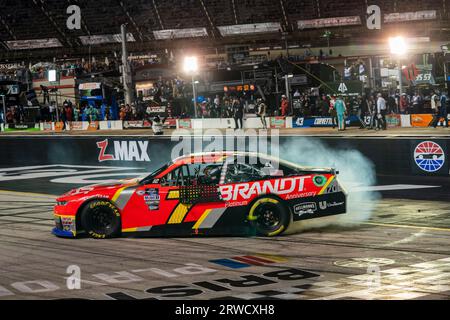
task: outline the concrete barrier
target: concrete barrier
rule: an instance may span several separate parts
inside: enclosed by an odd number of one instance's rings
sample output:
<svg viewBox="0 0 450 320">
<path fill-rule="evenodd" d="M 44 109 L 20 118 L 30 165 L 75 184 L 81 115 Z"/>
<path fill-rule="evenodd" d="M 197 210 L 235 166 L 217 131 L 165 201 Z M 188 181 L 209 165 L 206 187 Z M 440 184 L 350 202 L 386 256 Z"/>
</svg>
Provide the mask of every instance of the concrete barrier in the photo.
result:
<svg viewBox="0 0 450 320">
<path fill-rule="evenodd" d="M 89 165 L 142 167 L 152 170 L 172 159 L 171 153 L 178 141 L 172 141 L 170 137 L 133 137 L 57 136 L 28 136 L 16 137 L 0 136 L 0 148 L 1 152 L 0 167 L 62 164 L 67 165 Z M 374 138 L 307 138 L 294 136 L 290 137 L 282 136 L 277 138 L 280 146 L 298 153 L 299 160 L 302 155 L 302 147 L 306 143 L 313 148 L 317 142 L 323 143 L 325 147 L 337 150 L 357 150 L 373 162 L 377 173 L 382 174 L 394 175 L 399 174 L 404 175 L 449 176 L 449 162 L 450 139 L 444 138 L 440 139 Z M 196 137 L 189 143 L 190 153 L 201 151 L 211 143 L 210 139 Z M 242 141 L 239 137 L 234 140 L 234 146 L 244 145 L 246 151 L 254 147 L 255 141 L 246 136 Z M 194 149 L 195 146 L 202 146 L 201 150 Z M 284 154 L 279 154 L 282 159 Z M 320 158 L 320 152 L 316 155 Z"/>
</svg>

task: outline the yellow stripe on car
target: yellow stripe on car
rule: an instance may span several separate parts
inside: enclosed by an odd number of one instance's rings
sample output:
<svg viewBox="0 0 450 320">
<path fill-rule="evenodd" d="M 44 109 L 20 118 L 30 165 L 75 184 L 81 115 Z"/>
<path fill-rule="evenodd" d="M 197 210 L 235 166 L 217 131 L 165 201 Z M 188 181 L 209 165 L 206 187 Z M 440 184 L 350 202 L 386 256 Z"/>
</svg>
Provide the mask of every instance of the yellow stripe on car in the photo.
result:
<svg viewBox="0 0 450 320">
<path fill-rule="evenodd" d="M 136 232 L 137 230 L 137 228 L 126 228 L 128 229 L 123 229 L 122 232 Z"/>
<path fill-rule="evenodd" d="M 179 203 L 175 209 L 174 210 L 169 219 L 168 224 L 177 224 L 181 223 L 191 207 L 193 206 Z"/>
<path fill-rule="evenodd" d="M 74 215 L 64 215 L 56 214 L 55 212 L 54 216 L 56 217 L 67 218 L 71 218 L 75 219 L 77 217 Z"/>
<path fill-rule="evenodd" d="M 334 181 L 335 177 L 336 176 L 332 176 L 327 182 L 324 186 L 319 193 L 319 195 L 323 195 L 327 189 L 330 184 Z"/>
<path fill-rule="evenodd" d="M 121 188 L 117 190 L 112 199 L 113 202 L 116 202 L 123 190 L 124 190 L 128 187 L 124 186 L 126 187 L 121 187 Z"/>
<path fill-rule="evenodd" d="M 170 190 L 168 194 L 167 199 L 170 200 L 179 199 L 180 195 L 179 197 L 179 190 Z"/>
<path fill-rule="evenodd" d="M 206 218 L 212 210 L 211 209 L 207 209 L 198 220 L 195 224 L 192 229 L 199 229 L 199 228 L 202 223 Z"/>
</svg>

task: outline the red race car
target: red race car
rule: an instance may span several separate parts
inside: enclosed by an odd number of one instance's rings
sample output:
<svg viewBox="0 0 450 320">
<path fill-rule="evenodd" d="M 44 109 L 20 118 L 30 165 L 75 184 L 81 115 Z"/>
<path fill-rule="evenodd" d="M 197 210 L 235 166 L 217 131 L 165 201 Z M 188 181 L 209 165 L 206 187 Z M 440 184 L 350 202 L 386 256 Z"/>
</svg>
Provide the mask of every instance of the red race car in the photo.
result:
<svg viewBox="0 0 450 320">
<path fill-rule="evenodd" d="M 165 165 L 143 179 L 137 179 L 110 185 L 96 185 L 73 190 L 58 198 L 54 210 L 56 226 L 53 230 L 54 235 L 65 237 L 74 237 L 83 233 L 95 238 L 110 238 L 125 234 L 155 236 L 218 235 L 251 235 L 274 236 L 279 235 L 286 231 L 292 222 L 346 213 L 346 193 L 339 184 L 336 170 L 328 168 L 307 168 L 259 154 L 230 152 L 191 154 L 181 157 Z"/>
</svg>

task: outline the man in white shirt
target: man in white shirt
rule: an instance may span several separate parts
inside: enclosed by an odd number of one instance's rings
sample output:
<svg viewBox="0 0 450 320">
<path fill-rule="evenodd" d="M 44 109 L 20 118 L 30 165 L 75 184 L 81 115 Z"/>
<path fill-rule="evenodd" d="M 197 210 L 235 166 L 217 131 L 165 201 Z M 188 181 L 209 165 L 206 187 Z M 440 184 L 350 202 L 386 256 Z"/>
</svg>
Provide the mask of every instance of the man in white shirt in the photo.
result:
<svg viewBox="0 0 450 320">
<path fill-rule="evenodd" d="M 431 98 L 431 106 L 433 117 L 433 121 L 429 124 L 435 128 L 436 128 L 439 123 L 441 118 L 445 118 L 446 126 L 448 127 L 447 115 L 445 111 L 445 116 L 444 116 L 442 108 L 442 100 L 439 92 L 435 91 Z"/>
<path fill-rule="evenodd" d="M 385 130 L 387 129 L 386 120 L 386 111 L 387 107 L 386 104 L 386 100 L 383 98 L 381 93 L 378 94 L 377 105 L 377 125 L 376 130 L 382 129 Z"/>
<path fill-rule="evenodd" d="M 431 98 L 431 105 L 432 113 L 435 114 L 436 114 L 440 105 L 440 98 L 436 91 L 434 92 Z"/>
</svg>

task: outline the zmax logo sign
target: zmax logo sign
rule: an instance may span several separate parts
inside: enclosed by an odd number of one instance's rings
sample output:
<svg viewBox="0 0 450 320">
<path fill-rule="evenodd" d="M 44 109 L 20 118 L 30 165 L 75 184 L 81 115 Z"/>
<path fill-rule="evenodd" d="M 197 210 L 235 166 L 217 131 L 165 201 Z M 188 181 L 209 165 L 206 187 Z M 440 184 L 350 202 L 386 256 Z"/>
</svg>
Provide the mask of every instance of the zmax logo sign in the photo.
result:
<svg viewBox="0 0 450 320">
<path fill-rule="evenodd" d="M 97 147 L 100 149 L 98 157 L 98 162 L 111 161 L 130 161 L 149 162 L 151 161 L 148 154 L 148 141 L 114 141 L 112 148 L 114 151 L 114 153 L 107 153 L 109 143 L 108 138 L 100 142 L 97 142 Z"/>
</svg>

